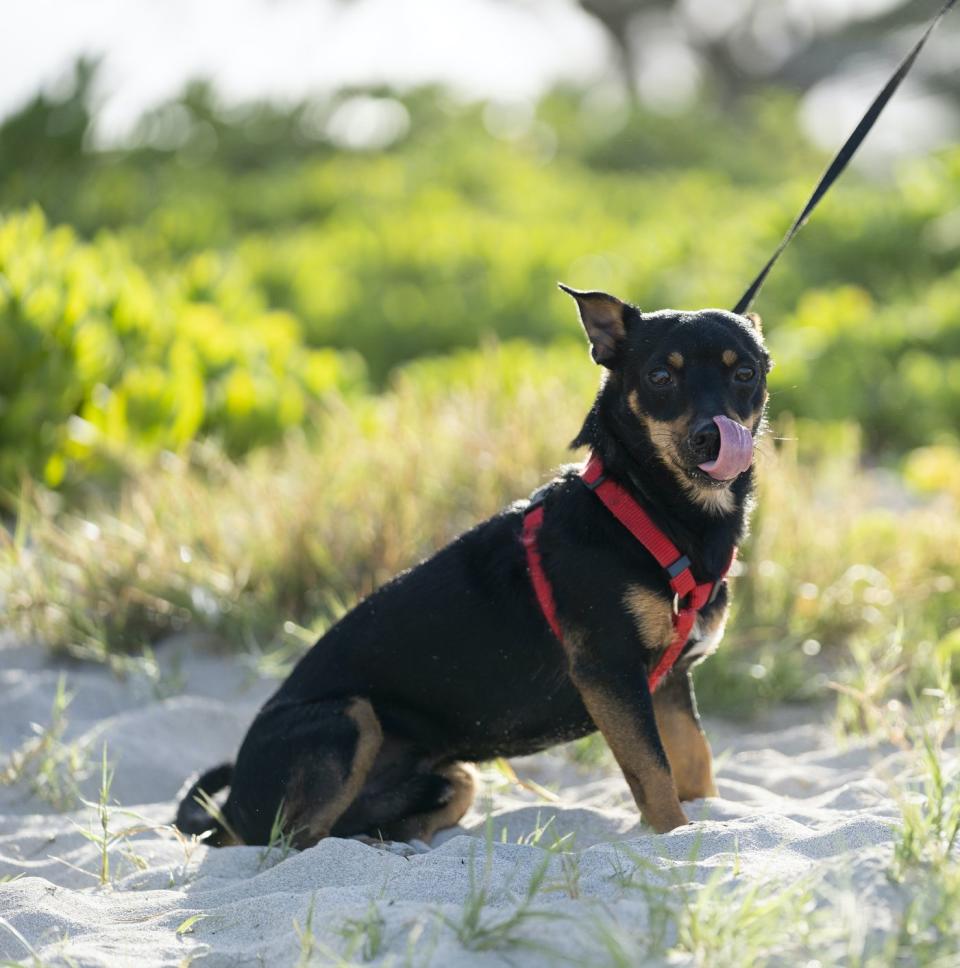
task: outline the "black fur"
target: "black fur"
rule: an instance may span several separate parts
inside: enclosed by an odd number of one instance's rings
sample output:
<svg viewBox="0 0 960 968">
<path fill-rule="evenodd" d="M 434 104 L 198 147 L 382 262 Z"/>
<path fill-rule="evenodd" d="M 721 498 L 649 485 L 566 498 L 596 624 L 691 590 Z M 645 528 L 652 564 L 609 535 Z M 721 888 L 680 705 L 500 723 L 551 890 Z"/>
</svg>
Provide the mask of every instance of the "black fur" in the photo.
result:
<svg viewBox="0 0 960 968">
<path fill-rule="evenodd" d="M 218 793 L 229 786 L 232 782 L 234 769 L 232 763 L 224 763 L 207 771 L 188 786 L 180 795 L 181 800 L 175 820 L 176 826 L 184 833 L 199 836 L 207 833 L 206 842 L 219 846 L 225 833 L 224 825 L 206 810 L 201 802 L 201 795 L 211 799 Z"/>
<path fill-rule="evenodd" d="M 657 821 L 656 788 L 643 772 L 667 767 L 666 737 L 661 741 L 646 678 L 663 649 L 644 640 L 623 598 L 630 587 L 667 595 L 665 573 L 580 480 L 574 469 L 551 481 L 544 498 L 545 521 L 539 536 L 543 564 L 553 588 L 565 641 L 560 643 L 548 628 L 531 585 L 520 535 L 525 502 L 514 504 L 370 595 L 319 639 L 260 712 L 240 748 L 223 814 L 244 843 L 264 843 L 281 801 L 287 805 L 289 828 L 312 831 L 299 837 L 301 845 L 327 834 L 376 834 L 407 818 L 444 810 L 453 796 L 444 771 L 454 763 L 525 754 L 593 732 L 599 708 L 607 703 L 620 726 L 604 730 L 644 812 L 649 809 L 659 830 L 684 821 L 674 812 Z M 686 437 L 673 441 L 682 467 L 668 467 L 644 421 L 683 422 L 689 427 L 724 412 L 760 431 L 769 362 L 756 324 L 723 311 L 642 313 L 606 295 L 574 293 L 592 342 L 592 297 L 603 296 L 602 352 L 593 352 L 609 369 L 573 447 L 590 447 L 601 455 L 608 473 L 631 491 L 679 548 L 689 556 L 700 582 L 718 575 L 745 533 L 753 483 L 752 468 L 730 485 L 731 507 L 710 511 L 694 498 L 720 488 L 695 466 Z M 190 833 L 217 827 L 192 800 L 200 787 L 210 793 L 231 779 L 223 766 L 194 783 L 180 807 L 176 823 Z M 695 634 L 661 692 L 697 722 L 688 681 Z M 365 748 L 377 751 L 349 802 L 333 818 L 317 819 L 350 785 Z M 750 383 L 739 381 L 721 358 L 726 350 L 757 372 Z M 346 714 L 356 700 L 368 701 L 378 724 L 361 726 Z M 728 603 L 726 586 L 701 615 L 705 626 L 718 619 Z M 625 729 L 641 736 L 637 761 L 616 732 Z M 669 369 L 673 383 L 657 389 L 648 378 L 657 367 Z M 671 353 L 683 356 L 679 369 L 666 362 Z"/>
</svg>

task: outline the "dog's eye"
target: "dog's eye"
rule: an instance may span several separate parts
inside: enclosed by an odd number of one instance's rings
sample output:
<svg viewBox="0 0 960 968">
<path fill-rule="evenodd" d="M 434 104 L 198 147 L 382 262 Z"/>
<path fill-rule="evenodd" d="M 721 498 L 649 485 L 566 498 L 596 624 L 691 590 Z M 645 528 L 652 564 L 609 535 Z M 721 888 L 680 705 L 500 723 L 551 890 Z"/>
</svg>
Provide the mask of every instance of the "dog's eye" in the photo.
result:
<svg viewBox="0 0 960 968">
<path fill-rule="evenodd" d="M 669 370 L 664 367 L 659 367 L 652 370 L 648 375 L 648 379 L 651 384 L 656 387 L 664 387 L 672 382 L 672 376 Z"/>
<path fill-rule="evenodd" d="M 744 365 L 737 368 L 734 374 L 734 378 L 739 382 L 747 383 L 752 381 L 756 375 L 756 369 L 752 366 L 748 365 Z"/>
</svg>

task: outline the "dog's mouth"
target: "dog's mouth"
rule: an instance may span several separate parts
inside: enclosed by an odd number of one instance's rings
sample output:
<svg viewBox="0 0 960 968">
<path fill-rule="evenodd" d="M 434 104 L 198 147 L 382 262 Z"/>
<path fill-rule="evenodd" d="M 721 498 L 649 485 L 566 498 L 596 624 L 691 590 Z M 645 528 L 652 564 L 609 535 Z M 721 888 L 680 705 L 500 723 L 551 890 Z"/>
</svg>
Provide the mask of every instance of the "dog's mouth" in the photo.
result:
<svg viewBox="0 0 960 968">
<path fill-rule="evenodd" d="M 685 476 L 701 488 L 722 488 L 727 486 L 751 466 L 753 458 L 753 438 L 748 428 L 722 414 L 712 417 L 718 433 L 715 454 L 709 461 L 702 461 L 702 454 L 698 457 L 690 454 L 678 455 L 674 458 L 674 463 Z"/>
<path fill-rule="evenodd" d="M 696 465 L 699 472 L 703 472 L 713 480 L 722 483 L 730 482 L 750 467 L 753 459 L 753 438 L 747 427 L 723 415 L 717 415 L 712 418 L 719 432 L 719 446 L 717 456 L 713 459 Z"/>
<path fill-rule="evenodd" d="M 699 488 L 713 488 L 718 490 L 727 487 L 731 482 L 731 480 L 718 479 L 713 477 L 698 466 L 688 466 L 675 461 L 675 463 L 679 470 Z"/>
</svg>

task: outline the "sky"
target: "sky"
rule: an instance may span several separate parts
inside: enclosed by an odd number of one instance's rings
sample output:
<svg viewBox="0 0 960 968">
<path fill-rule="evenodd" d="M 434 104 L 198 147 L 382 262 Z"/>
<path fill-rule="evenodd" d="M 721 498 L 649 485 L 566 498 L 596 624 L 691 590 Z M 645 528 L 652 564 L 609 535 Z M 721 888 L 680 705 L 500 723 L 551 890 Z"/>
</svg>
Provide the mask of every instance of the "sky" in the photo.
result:
<svg viewBox="0 0 960 968">
<path fill-rule="evenodd" d="M 331 89 L 345 83 L 383 80 L 403 84 L 442 79 L 464 93 L 511 100 L 534 96 L 558 78 L 586 79 L 603 73 L 608 55 L 604 37 L 593 21 L 568 2 L 505 2 L 501 0 L 359 0 L 345 5 L 332 0 L 28 0 L 5 11 L 8 28 L 0 34 L 0 116 L 7 113 L 32 95 L 40 84 L 54 81 L 80 51 L 104 52 L 101 128 L 106 139 L 129 128 L 142 110 L 177 92 L 188 78 L 212 77 L 228 101 L 268 96 L 296 98 L 310 91 Z"/>
<path fill-rule="evenodd" d="M 106 143 L 122 140 L 142 111 L 176 94 L 189 78 L 210 77 L 227 102 L 263 97 L 294 99 L 354 82 L 387 81 L 401 86 L 440 79 L 462 94 L 515 102 L 533 98 L 559 79 L 613 85 L 611 54 L 601 28 L 568 0 L 273 0 L 6 0 L 0 43 L 0 117 L 19 106 L 42 86 L 54 89 L 79 53 L 103 54 L 97 139 Z M 928 149 L 957 136 L 955 117 L 908 83 L 893 101 L 863 152 L 867 160 Z M 807 130 L 824 148 L 838 145 L 892 68 L 892 63 L 858 68 L 810 93 L 800 116 Z M 641 90 L 667 111 L 695 87 L 695 69 L 666 35 L 650 48 L 640 78 Z M 896 0 L 784 0 L 801 20 L 815 26 L 855 8 L 876 11 Z M 712 29 L 723 30 L 746 0 L 677 0 Z"/>
</svg>

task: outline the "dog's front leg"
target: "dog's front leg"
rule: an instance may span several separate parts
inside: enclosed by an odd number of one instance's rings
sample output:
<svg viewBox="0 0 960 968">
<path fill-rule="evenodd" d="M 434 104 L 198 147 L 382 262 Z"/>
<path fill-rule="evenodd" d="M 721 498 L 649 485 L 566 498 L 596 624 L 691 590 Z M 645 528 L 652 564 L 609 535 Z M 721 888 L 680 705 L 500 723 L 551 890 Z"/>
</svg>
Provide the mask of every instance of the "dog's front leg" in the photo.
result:
<svg viewBox="0 0 960 968">
<path fill-rule="evenodd" d="M 665 679 L 656 693 L 653 702 L 659 734 L 666 751 L 679 796 L 682 801 L 717 795 L 713 774 L 711 749 L 700 723 L 694 695 L 692 679 L 689 670 L 675 669 Z"/>
<path fill-rule="evenodd" d="M 651 697 L 647 683 L 645 671 L 613 669 L 592 657 L 588 650 L 576 650 L 571 663 L 571 677 L 592 719 L 607 741 L 625 777 L 643 818 L 660 834 L 688 823 L 681 806 L 666 754 L 659 735 Z"/>
</svg>

